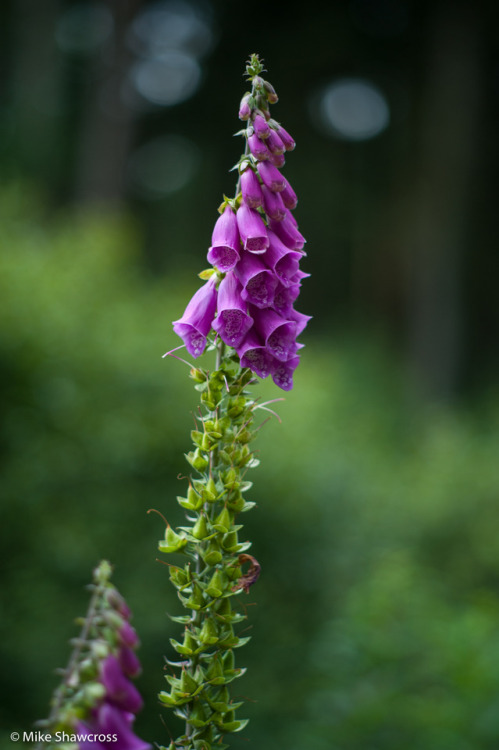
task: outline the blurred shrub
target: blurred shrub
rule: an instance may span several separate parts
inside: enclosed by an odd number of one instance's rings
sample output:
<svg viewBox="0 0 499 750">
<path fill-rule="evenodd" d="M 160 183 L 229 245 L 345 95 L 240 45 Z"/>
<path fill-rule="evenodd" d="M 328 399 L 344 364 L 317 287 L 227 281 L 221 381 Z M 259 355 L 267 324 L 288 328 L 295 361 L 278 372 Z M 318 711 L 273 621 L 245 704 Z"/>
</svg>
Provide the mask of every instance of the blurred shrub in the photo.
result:
<svg viewBox="0 0 499 750">
<path fill-rule="evenodd" d="M 240 603 L 250 608 L 253 639 L 238 658 L 250 668 L 239 686 L 252 724 L 231 743 L 234 748 L 285 746 L 289 750 L 496 750 L 499 739 L 499 685 L 498 586 L 499 476 L 497 470 L 499 410 L 493 398 L 467 409 L 424 409 L 408 402 L 400 373 L 382 346 L 358 337 L 313 341 L 313 324 L 293 391 L 274 407 L 284 424 L 274 419 L 262 429 L 257 446 L 263 457 L 250 496 L 259 506 L 245 518 L 246 533 L 263 568 L 261 580 Z M 151 507 L 160 509 L 173 524 L 181 520 L 174 498 L 185 487 L 176 477 L 187 470 L 181 453 L 188 448 L 189 412 L 197 404 L 183 364 L 159 356 L 177 344 L 169 322 L 181 313 L 197 279 L 151 279 L 138 260 L 140 238 L 130 219 L 68 214 L 51 220 L 25 188 L 13 188 L 1 194 L 0 298 L 2 526 L 3 538 L 1 725 L 8 731 L 25 728 L 45 714 L 54 679 L 52 669 L 65 663 L 73 618 L 84 610 L 90 570 L 102 556 L 116 564 L 115 579 L 131 604 L 142 640 L 142 689 L 149 701 L 136 726 L 140 735 L 168 743 L 168 732 L 161 723 L 154 696 L 162 687 L 162 654 L 169 654 L 168 638 L 179 630 L 165 615 L 180 611 L 163 566 L 156 563 L 156 540 L 164 533 L 162 521 L 145 513 Z M 270 382 L 258 387 L 262 401 L 281 397 Z M 165 253 L 180 253 L 182 249 L 165 247 Z"/>
</svg>

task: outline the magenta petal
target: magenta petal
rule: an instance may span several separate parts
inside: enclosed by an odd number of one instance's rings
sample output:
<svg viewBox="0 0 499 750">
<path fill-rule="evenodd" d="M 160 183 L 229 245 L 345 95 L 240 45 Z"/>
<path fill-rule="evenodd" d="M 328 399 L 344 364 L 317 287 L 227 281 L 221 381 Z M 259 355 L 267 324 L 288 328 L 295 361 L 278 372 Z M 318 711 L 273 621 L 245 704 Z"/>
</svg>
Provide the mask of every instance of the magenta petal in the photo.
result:
<svg viewBox="0 0 499 750">
<path fill-rule="evenodd" d="M 218 332 L 223 341 L 230 346 L 237 347 L 242 341 L 244 337 L 253 324 L 253 320 L 247 313 L 247 303 L 243 301 L 241 295 L 243 290 L 241 284 L 232 272 L 227 274 L 220 284 L 218 292 L 218 313 L 213 325 L 213 329 Z"/>
<path fill-rule="evenodd" d="M 234 270 L 234 272 L 242 285 L 243 289 L 241 296 L 244 301 L 250 302 L 256 306 L 262 308 L 268 307 L 273 304 L 274 293 L 278 283 L 278 280 L 274 273 L 262 262 L 258 256 L 250 253 L 245 253 Z"/>
<path fill-rule="evenodd" d="M 206 337 L 210 329 L 215 314 L 217 298 L 217 292 L 215 287 L 216 274 L 193 295 L 187 306 L 182 318 L 173 322 L 173 329 L 183 340 L 189 353 L 194 357 L 200 356 L 203 352 L 206 345 Z"/>
<path fill-rule="evenodd" d="M 283 202 L 287 209 L 294 209 L 298 203 L 298 199 L 294 191 L 287 180 L 286 181 L 285 187 L 280 194 Z"/>
<path fill-rule="evenodd" d="M 299 262 L 302 256 L 299 252 L 288 249 L 271 229 L 268 231 L 269 241 L 269 247 L 262 258 L 268 267 L 273 271 L 284 286 L 292 286 L 294 278 L 299 270 Z"/>
<path fill-rule="evenodd" d="M 135 652 L 130 648 L 126 646 L 122 646 L 119 652 L 118 657 L 123 673 L 128 676 L 131 677 L 137 676 L 141 671 L 141 664 Z"/>
<path fill-rule="evenodd" d="M 263 195 L 261 186 L 255 172 L 249 167 L 241 174 L 241 190 L 243 199 L 246 205 L 253 209 L 263 205 Z"/>
<path fill-rule="evenodd" d="M 120 662 L 114 655 L 110 655 L 101 663 L 101 681 L 106 690 L 106 698 L 114 705 L 124 710 L 135 714 L 141 709 L 143 702 L 139 693 L 135 687 L 123 673 Z"/>
<path fill-rule="evenodd" d="M 293 309 L 288 313 L 286 317 L 296 323 L 296 336 L 299 336 L 305 328 L 312 317 L 299 312 Z"/>
<path fill-rule="evenodd" d="M 116 738 L 116 742 L 106 742 L 105 747 L 117 750 L 150 750 L 151 745 L 134 734 L 129 721 L 125 713 L 114 706 L 104 702 L 97 710 L 94 733 L 99 734 L 108 735 Z"/>
<path fill-rule="evenodd" d="M 255 114 L 253 121 L 254 130 L 257 135 L 260 139 L 267 139 L 271 132 L 270 128 L 265 118 L 258 114 Z"/>
<path fill-rule="evenodd" d="M 294 356 L 286 362 L 279 362 L 275 361 L 272 371 L 272 378 L 275 384 L 280 388 L 286 391 L 293 389 L 293 375 L 294 371 L 298 365 L 300 360 L 299 356 Z"/>
<path fill-rule="evenodd" d="M 250 208 L 243 203 L 237 210 L 237 220 L 239 231 L 245 250 L 254 253 L 264 253 L 269 243 L 266 226 L 260 214 L 254 209 Z"/>
<path fill-rule="evenodd" d="M 274 294 L 273 307 L 282 317 L 287 317 L 293 309 L 293 304 L 299 295 L 300 287 L 300 283 L 295 283 L 288 287 L 279 282 Z"/>
<path fill-rule="evenodd" d="M 268 159 L 271 165 L 272 165 L 278 168 L 282 168 L 284 166 L 285 162 L 285 158 L 284 154 L 275 154 L 271 152 L 270 153 Z"/>
<path fill-rule="evenodd" d="M 264 184 L 271 190 L 275 192 L 279 192 L 283 190 L 285 186 L 285 179 L 278 170 L 277 167 L 267 161 L 258 163 L 257 168 L 260 176 Z"/>
<path fill-rule="evenodd" d="M 271 153 L 264 142 L 258 137 L 256 133 L 253 133 L 248 139 L 249 150 L 258 161 L 263 161 L 269 159 Z"/>
<path fill-rule="evenodd" d="M 287 361 L 296 351 L 295 341 L 296 335 L 296 323 L 282 318 L 281 316 L 271 309 L 255 309 L 252 312 L 255 330 L 273 357 L 280 361 Z"/>
<path fill-rule="evenodd" d="M 295 224 L 294 218 L 288 210 L 285 216 L 281 221 L 269 220 L 269 226 L 288 248 L 294 250 L 301 250 L 305 243 L 305 239 L 298 230 Z"/>
<path fill-rule="evenodd" d="M 285 150 L 285 147 L 283 142 L 276 131 L 277 130 L 271 129 L 266 141 L 266 145 L 273 154 L 283 154 Z"/>
<path fill-rule="evenodd" d="M 139 639 L 135 630 L 130 624 L 129 622 L 124 623 L 119 632 L 120 640 L 126 645 L 132 647 L 136 647 L 139 643 Z"/>
<path fill-rule="evenodd" d="M 286 150 L 289 151 L 293 150 L 295 148 L 296 144 L 294 140 L 286 130 L 280 125 L 277 130 L 279 136 L 284 145 Z"/>
<path fill-rule="evenodd" d="M 230 205 L 226 205 L 223 214 L 219 217 L 215 225 L 212 235 L 212 244 L 208 252 L 207 258 L 209 262 L 223 272 L 227 272 L 233 268 L 239 259 L 240 243 L 236 215 Z"/>
<path fill-rule="evenodd" d="M 273 358 L 264 345 L 259 340 L 253 331 L 250 331 L 240 346 L 238 347 L 237 352 L 242 367 L 248 367 L 260 377 L 265 378 L 269 375 L 273 367 Z"/>
<path fill-rule="evenodd" d="M 263 195 L 264 207 L 265 212 L 268 217 L 278 221 L 283 219 L 286 214 L 286 209 L 281 197 L 281 193 L 275 192 L 269 189 L 266 185 L 261 185 L 261 191 Z"/>
</svg>

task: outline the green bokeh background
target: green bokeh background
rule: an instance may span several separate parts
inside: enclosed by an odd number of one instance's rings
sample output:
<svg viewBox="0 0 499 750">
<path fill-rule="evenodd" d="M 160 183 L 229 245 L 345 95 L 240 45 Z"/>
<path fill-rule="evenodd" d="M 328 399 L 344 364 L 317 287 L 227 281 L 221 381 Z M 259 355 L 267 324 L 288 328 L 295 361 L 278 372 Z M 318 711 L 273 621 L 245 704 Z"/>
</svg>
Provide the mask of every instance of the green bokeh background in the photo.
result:
<svg viewBox="0 0 499 750">
<path fill-rule="evenodd" d="M 67 662 L 75 617 L 85 612 L 91 570 L 102 557 L 115 565 L 114 581 L 130 603 L 142 643 L 143 673 L 138 682 L 147 704 L 135 723 L 140 736 L 166 744 L 179 727 L 155 699 L 163 684 L 163 658 L 179 628 L 166 617 L 181 607 L 155 548 L 165 526 L 151 508 L 159 509 L 174 526 L 183 518 L 174 498 L 185 491 L 186 460 L 196 396 L 184 364 L 160 356 L 178 343 L 170 328 L 197 285 L 221 193 L 230 191 L 233 177 L 226 172 L 239 155 L 230 134 L 238 127 L 234 112 L 240 97 L 242 62 L 257 43 L 268 61 L 269 77 L 281 94 L 279 118 L 299 139 L 286 171 L 300 196 L 298 217 L 309 242 L 302 310 L 313 313 L 293 391 L 285 396 L 255 442 L 262 464 L 253 471 L 251 497 L 258 505 L 245 519 L 245 535 L 262 566 L 262 577 L 240 605 L 248 608 L 251 643 L 237 655 L 249 671 L 234 687 L 248 702 L 239 713 L 252 719 L 245 732 L 230 739 L 232 748 L 336 750 L 497 750 L 499 739 L 499 404 L 496 338 L 498 314 L 494 283 L 497 251 L 489 197 L 497 167 L 497 151 L 484 161 L 496 110 L 490 65 L 498 43 L 487 24 L 494 17 L 463 2 L 458 20 L 448 5 L 407 4 L 409 22 L 403 36 L 370 35 L 355 22 L 366 3 L 278 7 L 250 11 L 221 1 L 212 5 L 220 33 L 198 94 L 177 108 L 142 116 L 136 127 L 136 141 L 173 129 L 193 137 L 203 156 L 195 179 L 179 192 L 151 203 L 133 194 L 125 182 L 114 201 L 74 195 L 78 167 L 70 146 L 86 100 L 81 91 L 65 92 L 67 111 L 56 120 L 23 121 L 28 92 L 18 88 L 13 41 L 4 53 L 10 85 L 0 126 L 10 145 L 2 155 L 6 177 L 0 191 L 1 532 L 2 538 L 0 747 L 11 748 L 10 731 L 26 731 L 45 714 L 57 679 L 53 671 Z M 446 222 L 423 220 L 432 248 L 442 251 L 443 274 L 414 242 L 422 273 L 406 275 L 408 231 L 421 225 L 412 218 L 434 195 L 431 175 L 445 173 L 444 162 L 428 176 L 413 158 L 412 145 L 421 142 L 421 120 L 430 107 L 424 59 L 436 34 L 462 27 L 471 17 L 481 43 L 463 56 L 467 66 L 479 65 L 483 104 L 479 128 L 471 134 L 472 188 L 449 208 Z M 308 92 L 331 76 L 380 68 L 404 74 L 413 103 L 408 115 L 373 142 L 351 145 L 316 134 L 308 112 Z M 427 307 L 438 310 L 437 298 L 452 306 L 456 346 L 449 348 L 436 320 L 425 332 L 443 355 L 432 360 L 418 344 Z M 19 11 L 35 5 L 10 3 L 4 14 L 6 39 L 14 38 Z M 58 61 L 68 75 L 90 76 L 87 58 Z M 265 400 L 283 396 L 267 381 L 257 389 Z M 425 271 L 434 280 L 436 295 L 420 289 Z M 45 14 L 60 13 L 72 3 L 46 3 Z M 453 297 L 444 282 L 460 268 Z M 389 19 L 396 5 L 372 3 Z M 450 181 L 458 179 L 465 162 L 457 158 Z M 51 38 L 48 21 L 40 41 Z M 304 53 L 296 60 L 299 33 Z"/>
</svg>

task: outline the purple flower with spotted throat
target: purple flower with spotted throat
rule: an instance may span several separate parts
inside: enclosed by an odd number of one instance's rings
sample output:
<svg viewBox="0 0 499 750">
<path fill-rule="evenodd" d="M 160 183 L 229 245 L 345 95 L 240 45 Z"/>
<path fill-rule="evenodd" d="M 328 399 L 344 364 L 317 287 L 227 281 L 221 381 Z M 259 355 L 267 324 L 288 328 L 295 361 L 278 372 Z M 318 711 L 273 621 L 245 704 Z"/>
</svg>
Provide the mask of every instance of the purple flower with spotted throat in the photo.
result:
<svg viewBox="0 0 499 750">
<path fill-rule="evenodd" d="M 215 314 L 217 300 L 216 277 L 214 274 L 193 296 L 188 304 L 182 317 L 173 323 L 173 329 L 182 339 L 189 353 L 194 357 L 200 356 L 204 351 L 206 344 L 206 338 L 210 330 Z"/>
</svg>

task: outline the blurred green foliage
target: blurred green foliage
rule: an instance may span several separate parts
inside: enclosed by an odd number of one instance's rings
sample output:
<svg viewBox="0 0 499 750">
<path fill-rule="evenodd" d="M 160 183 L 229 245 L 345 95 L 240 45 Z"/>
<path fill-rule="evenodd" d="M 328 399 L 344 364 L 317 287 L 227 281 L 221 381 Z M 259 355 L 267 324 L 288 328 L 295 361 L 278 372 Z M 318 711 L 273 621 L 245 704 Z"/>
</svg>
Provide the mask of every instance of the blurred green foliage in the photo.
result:
<svg viewBox="0 0 499 750">
<path fill-rule="evenodd" d="M 496 750 L 499 740 L 499 555 L 499 475 L 497 469 L 499 410 L 495 396 L 461 408 L 424 407 L 409 400 L 399 367 L 382 342 L 352 336 L 314 338 L 312 323 L 293 391 L 274 407 L 283 422 L 272 419 L 260 432 L 261 467 L 256 471 L 251 497 L 259 506 L 244 518 L 246 533 L 262 566 L 262 578 L 240 605 L 249 607 L 252 641 L 238 656 L 249 671 L 239 686 L 252 723 L 232 746 L 303 750 Z M 52 218 L 24 185 L 16 185 L 0 195 L 0 299 L 2 538 L 1 724 L 6 748 L 10 731 L 28 729 L 33 721 L 46 715 L 56 667 L 67 661 L 74 616 L 84 613 L 91 570 L 102 556 L 116 564 L 115 581 L 135 612 L 134 623 L 141 636 L 144 672 L 138 683 L 148 702 L 136 725 L 139 735 L 167 744 L 172 718 L 156 704 L 155 694 L 163 688 L 163 658 L 179 628 L 166 617 L 180 609 L 164 567 L 155 561 L 157 539 L 163 535 L 164 523 L 146 510 L 157 507 L 173 525 L 182 519 L 174 499 L 186 485 L 176 477 L 188 471 L 184 456 L 196 401 L 185 364 L 160 356 L 178 344 L 170 329 L 196 285 L 195 277 L 152 279 L 139 263 L 141 238 L 131 219 L 79 213 Z M 258 387 L 263 401 L 281 397 L 270 382 Z"/>
</svg>

